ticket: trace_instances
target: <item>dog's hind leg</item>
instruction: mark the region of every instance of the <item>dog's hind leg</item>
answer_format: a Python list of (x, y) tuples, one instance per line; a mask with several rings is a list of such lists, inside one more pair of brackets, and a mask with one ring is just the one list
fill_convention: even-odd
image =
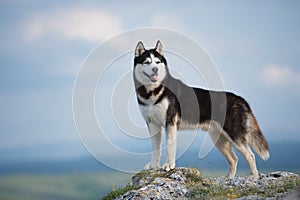
[(238, 158), (233, 151), (232, 147), (232, 143), (226, 136), (222, 135), (226, 133), (220, 133), (220, 131), (214, 131), (210, 130), (208, 131), (210, 135), (210, 136), (213, 141), (215, 145), (218, 149), (225, 157), (228, 164), (228, 172), (227, 177), (232, 178), (234, 177), (236, 173), (236, 169), (238, 161)]
[(234, 146), (243, 156), (247, 162), (250, 168), (250, 175), (252, 175), (254, 179), (258, 179), (259, 178), (258, 169), (257, 171), (255, 156), (251, 150), (247, 142), (246, 141), (242, 142), (240, 141), (236, 141), (234, 144)]

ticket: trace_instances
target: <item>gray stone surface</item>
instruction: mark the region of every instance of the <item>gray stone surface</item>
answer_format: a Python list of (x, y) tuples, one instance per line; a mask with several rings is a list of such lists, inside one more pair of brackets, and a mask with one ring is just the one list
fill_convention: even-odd
[[(268, 200), (289, 198), (290, 199), (299, 199), (299, 189), (293, 192), (279, 188), (285, 186), (287, 178), (292, 177), (297, 182), (295, 186), (300, 183), (299, 175), (288, 172), (281, 171), (273, 172), (267, 175), (262, 174), (258, 180), (254, 180), (250, 177), (246, 176), (235, 177), (231, 179), (225, 177), (211, 178), (203, 178), (198, 170), (194, 168), (177, 168), (169, 172), (166, 172), (162, 170), (156, 170), (142, 171), (134, 176), (132, 178), (130, 185), (140, 186), (140, 189), (129, 191), (122, 195), (116, 198), (116, 200), (153, 200), (176, 199), (206, 199), (210, 197), (206, 194), (202, 195), (201, 190), (207, 191), (207, 188), (217, 188), (221, 191), (233, 191), (234, 194), (241, 192), (242, 195), (244, 191), (250, 189), (259, 193), (264, 194), (266, 189), (270, 189), (270, 193), (269, 196), (274, 194), (274, 196), (268, 197), (264, 197), (257, 195), (249, 195), (243, 196), (227, 194), (228, 196), (224, 195), (224, 199), (252, 200), (253, 199)], [(200, 187), (199, 193), (195, 193), (195, 188)]]

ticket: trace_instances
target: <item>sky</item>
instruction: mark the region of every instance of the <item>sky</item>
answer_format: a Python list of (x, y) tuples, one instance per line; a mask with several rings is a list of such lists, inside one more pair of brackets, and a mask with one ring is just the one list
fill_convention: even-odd
[[(98, 45), (127, 31), (148, 27), (155, 27), (175, 31), (188, 37), (203, 47), (216, 66), (222, 78), (224, 89), (242, 96), (249, 102), (268, 141), (273, 142), (287, 142), (300, 143), (300, 104), (300, 36), (300, 3), (296, 1), (193, 1), (186, 3), (179, 1), (132, 1), (128, 2), (96, 1), (47, 1), (31, 0), (9, 1), (0, 1), (0, 70), (0, 157), (1, 161), (18, 160), (68, 159), (87, 155), (86, 151), (77, 132), (73, 117), (72, 102), (72, 94), (77, 74), (85, 60)], [(112, 64), (127, 67), (123, 70), (114, 69), (108, 73), (108, 78), (101, 80), (103, 85), (113, 85), (118, 78), (132, 68), (133, 51), (137, 43), (132, 42), (132, 52), (128, 52)], [(180, 66), (189, 64), (177, 57), (169, 54), (168, 62), (174, 66), (174, 70), (198, 87), (205, 87), (203, 81), (195, 79), (192, 72), (185, 72)], [(137, 35), (133, 41), (144, 40), (147, 47), (154, 47), (157, 37)], [(143, 146), (116, 139), (116, 144), (132, 150), (133, 146), (138, 149)], [(144, 125), (132, 99), (133, 111), (129, 111), (143, 128)], [(109, 122), (105, 122), (109, 129), (114, 130), (114, 137), (118, 138), (121, 133)], [(98, 118), (108, 115), (110, 111), (102, 112), (101, 107), (96, 104)], [(109, 87), (105, 87), (100, 91), (96, 91), (98, 100)], [(172, 45), (161, 41), (167, 47)]]

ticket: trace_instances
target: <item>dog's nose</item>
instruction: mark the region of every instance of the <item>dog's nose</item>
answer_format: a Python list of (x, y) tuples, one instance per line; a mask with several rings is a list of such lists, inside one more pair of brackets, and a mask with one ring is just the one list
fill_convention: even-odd
[(158, 68), (157, 67), (153, 67), (152, 70), (155, 74), (156, 73), (158, 72)]

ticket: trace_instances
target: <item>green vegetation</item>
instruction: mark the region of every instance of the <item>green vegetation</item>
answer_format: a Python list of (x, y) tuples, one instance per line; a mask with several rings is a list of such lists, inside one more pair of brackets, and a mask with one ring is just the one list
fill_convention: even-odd
[(47, 174), (43, 175), (39, 174), (0, 176), (0, 199), (21, 200), (37, 200), (44, 199), (42, 200), (58, 199), (62, 200), (91, 199), (99, 199), (113, 189), (112, 185), (119, 187), (126, 185), (131, 176), (130, 174), (124, 174), (113, 172), (106, 173), (102, 172), (100, 173), (83, 173), (61, 174)]
[(214, 184), (207, 179), (203, 179), (194, 186), (191, 195), (191, 199), (203, 199), (222, 200), (233, 199), (244, 196), (252, 195), (256, 195), (264, 197), (273, 197), (279, 194), (283, 194), (289, 192), (294, 189), (300, 186), (300, 179), (297, 177), (282, 177), (280, 186), (279, 184), (271, 183), (265, 186), (259, 187), (242, 187), (237, 186), (225, 187), (219, 184), (217, 185)]
[[(56, 199), (64, 200), (89, 199), (99, 199), (110, 200), (130, 190), (137, 190), (141, 186), (125, 186), (131, 178), (132, 174), (125, 174), (114, 172), (97, 172), (93, 173), (81, 173), (59, 174), (30, 174), (18, 175), (0, 176), (0, 199), (21, 200), (34, 200), (41, 199), (45, 200)], [(256, 195), (266, 197), (272, 197), (279, 193), (286, 193), (300, 186), (300, 177), (283, 177), (278, 181), (260, 187), (247, 187), (233, 186), (222, 184), (216, 184), (211, 178), (211, 173), (200, 174), (194, 169), (190, 168), (188, 173), (183, 173), (186, 180), (186, 185), (190, 189), (190, 197), (193, 199), (214, 199), (212, 200), (232, 199), (249, 195)], [(169, 177), (173, 171), (168, 172), (162, 171), (143, 171), (133, 176), (133, 179), (140, 180), (145, 183), (151, 182), (157, 177)]]
[(150, 170), (143, 170), (133, 176), (132, 179), (133, 180), (140, 180), (146, 178), (144, 177), (150, 178), (145, 182), (149, 183), (153, 181), (154, 181), (155, 178), (160, 177), (167, 177), (173, 173), (172, 169), (171, 171), (166, 171)]
[(194, 168), (186, 168), (182, 170), (178, 168), (178, 169), (167, 172), (160, 170), (156, 170), (142, 171), (134, 175), (131, 180), (134, 186), (129, 186), (122, 188), (118, 190), (114, 190), (102, 199), (105, 200), (111, 200), (131, 190), (136, 190), (144, 185), (153, 184), (156, 177), (166, 178), (170, 178), (174, 173), (178, 173), (185, 178), (185, 185), (190, 191), (188, 196), (192, 199), (204, 199), (221, 200), (234, 199), (240, 197), (252, 195), (266, 197), (274, 197), (281, 194), (285, 194), (296, 188), (300, 186), (300, 178), (296, 176), (291, 176), (283, 177), (276, 179), (263, 180), (262, 184), (257, 185), (250, 182), (246, 185), (243, 184), (233, 185), (225, 183), (229, 179), (223, 178), (219, 179), (218, 181), (214, 178), (210, 178), (204, 175)]
[(112, 200), (121, 195), (126, 193), (127, 192), (131, 190), (136, 190), (140, 188), (140, 186), (125, 186), (127, 187), (119, 188), (121, 189), (111, 191), (111, 192), (102, 198), (102, 200)]

